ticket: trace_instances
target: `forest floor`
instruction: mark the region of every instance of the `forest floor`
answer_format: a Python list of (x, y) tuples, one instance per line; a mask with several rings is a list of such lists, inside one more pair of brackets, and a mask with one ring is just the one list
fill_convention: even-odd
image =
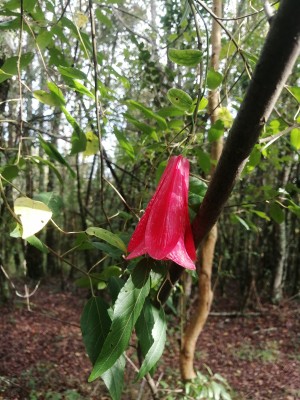
[[(91, 367), (82, 343), (79, 322), (83, 305), (86, 300), (84, 293), (68, 291), (62, 292), (54, 286), (42, 285), (31, 299), (31, 312), (26, 305), (17, 300), (0, 308), (0, 400), (25, 399), (77, 400), (110, 399), (101, 380), (90, 383), (86, 383)], [(196, 365), (202, 372), (207, 373), (205, 364), (215, 373), (219, 373), (228, 381), (234, 392), (234, 400), (300, 400), (300, 316), (299, 301), (286, 301), (282, 306), (264, 305), (261, 313), (247, 313), (243, 316), (223, 315), (222, 310), (231, 311), (226, 299), (218, 298), (198, 343), (196, 354)], [(170, 313), (169, 317), (167, 347), (154, 378), (160, 378), (160, 399), (181, 399), (185, 396), (180, 391), (178, 363), (178, 355), (180, 336), (178, 320)], [(143, 382), (133, 383), (134, 372), (131, 366), (127, 363), (124, 400), (150, 399), (149, 391)]]

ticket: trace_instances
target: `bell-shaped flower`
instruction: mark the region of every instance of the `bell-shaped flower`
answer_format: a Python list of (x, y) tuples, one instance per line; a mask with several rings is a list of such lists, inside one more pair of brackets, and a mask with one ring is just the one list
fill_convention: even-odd
[(196, 253), (191, 228), (188, 211), (189, 162), (189, 161), (182, 156), (175, 156), (170, 158), (169, 162), (161, 178), (155, 193), (149, 203), (132, 236), (129, 243), (128, 248), (129, 255), (126, 259), (131, 259), (146, 254), (157, 260), (170, 260), (183, 267), (189, 269), (195, 269)]

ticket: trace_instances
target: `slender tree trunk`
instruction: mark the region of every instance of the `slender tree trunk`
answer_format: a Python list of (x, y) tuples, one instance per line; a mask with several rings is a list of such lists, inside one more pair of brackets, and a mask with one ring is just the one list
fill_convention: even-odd
[[(215, 224), (202, 243), (201, 249), (199, 273), (198, 290), (199, 296), (197, 308), (186, 329), (182, 343), (180, 360), (182, 380), (188, 380), (194, 378), (195, 374), (193, 366), (195, 348), (198, 337), (202, 331), (208, 316), (213, 298), (213, 294), (211, 288), (211, 279), (213, 264), (214, 252), (218, 234), (216, 225)], [(213, 19), (211, 41), (212, 45), (211, 66), (216, 72), (219, 67), (219, 58), (221, 46), (221, 26)], [(214, 124), (218, 118), (218, 111), (220, 98), (218, 90), (212, 90), (209, 95), (209, 111), (211, 124)], [(223, 141), (222, 138), (212, 143), (211, 152), (211, 158), (213, 161), (210, 175), (212, 176), (215, 170), (215, 166), (219, 159), (223, 148)], [(222, 17), (222, 0), (213, 0), (213, 11), (218, 17)]]
[[(282, 300), (285, 276), (285, 264), (287, 256), (287, 237), (286, 228), (287, 230), (286, 222), (286, 218), (284, 218), (283, 222), (280, 224), (275, 223), (276, 233), (275, 232), (276, 250), (277, 256), (274, 273), (274, 278), (272, 292), (272, 300), (274, 303), (278, 303)], [(288, 181), (291, 169), (291, 166), (286, 168), (283, 172), (282, 187), (285, 187)]]

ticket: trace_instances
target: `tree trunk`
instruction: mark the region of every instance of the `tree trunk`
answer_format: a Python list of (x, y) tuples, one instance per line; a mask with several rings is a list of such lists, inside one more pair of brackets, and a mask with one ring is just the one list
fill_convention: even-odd
[[(193, 366), (195, 348), (197, 340), (204, 326), (208, 316), (213, 298), (213, 294), (211, 288), (211, 279), (214, 254), (217, 237), (217, 226), (215, 225), (208, 234), (202, 244), (200, 260), (198, 288), (198, 305), (194, 315), (193, 314), (189, 324), (186, 329), (182, 343), (180, 360), (181, 366), (181, 374), (183, 380), (188, 380), (195, 377)], [(211, 66), (216, 72), (219, 67), (219, 58), (221, 46), (221, 26), (213, 19), (211, 41), (212, 45)], [(218, 111), (220, 98), (218, 90), (212, 90), (209, 95), (209, 113), (212, 125), (218, 120)], [(212, 143), (211, 153), (212, 167), (210, 173), (211, 177), (215, 170), (215, 166), (219, 159), (223, 148), (223, 139), (221, 138)], [(222, 17), (222, 0), (213, 0), (213, 13), (219, 17)]]

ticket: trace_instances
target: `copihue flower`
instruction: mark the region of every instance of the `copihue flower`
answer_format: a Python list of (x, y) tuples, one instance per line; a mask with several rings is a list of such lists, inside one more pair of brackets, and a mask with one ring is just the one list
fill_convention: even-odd
[(172, 156), (160, 180), (155, 193), (150, 201), (129, 242), (127, 259), (132, 259), (142, 255), (147, 254), (154, 259), (159, 260), (170, 260), (183, 267), (191, 270), (195, 268), (196, 253), (191, 228), (188, 211), (189, 162), (184, 156)]

